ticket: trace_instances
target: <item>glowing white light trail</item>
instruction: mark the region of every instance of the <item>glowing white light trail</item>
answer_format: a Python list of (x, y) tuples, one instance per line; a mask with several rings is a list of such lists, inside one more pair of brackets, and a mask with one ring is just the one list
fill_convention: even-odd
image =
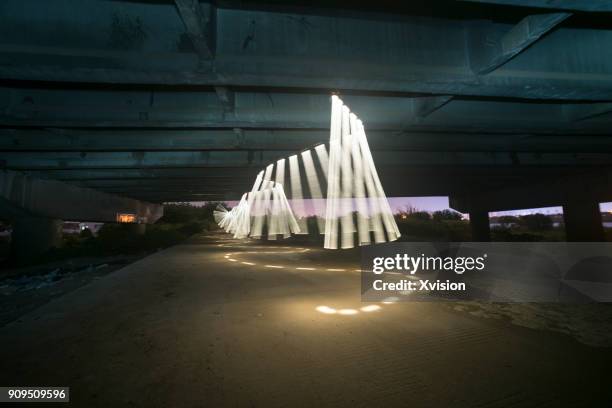
[[(215, 220), (225, 231), (233, 234), (236, 239), (249, 237), (275, 239), (280, 236), (286, 238), (293, 234), (309, 234), (306, 218), (305, 198), (313, 203), (319, 233), (324, 233), (324, 247), (330, 249), (351, 248), (357, 245), (369, 245), (373, 241), (377, 243), (396, 240), (400, 235), (373, 161), (362, 121), (344, 105), (341, 99), (332, 95), (329, 151), (323, 143), (271, 164), (258, 174), (250, 193), (244, 194), (236, 207), (229, 211), (221, 206), (214, 211)], [(286, 183), (291, 194), (291, 201), (286, 198), (285, 191)], [(302, 176), (307, 181), (307, 191), (302, 188)], [(287, 159), (288, 161), (289, 179), (285, 180)], [(313, 158), (313, 152), (317, 155), (317, 162)]]

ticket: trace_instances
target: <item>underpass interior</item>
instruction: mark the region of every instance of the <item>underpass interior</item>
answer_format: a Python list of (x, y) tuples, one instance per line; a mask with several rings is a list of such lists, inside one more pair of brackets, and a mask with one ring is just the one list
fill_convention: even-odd
[[(362, 302), (362, 248), (324, 250), (322, 233), (283, 239), (239, 239), (210, 223), (199, 233), (183, 228), (187, 240), (162, 240), (174, 203), (228, 203), (234, 207), (266, 166), (323, 144), (330, 150), (330, 99), (336, 94), (363, 121), (371, 154), (386, 197), (448, 197), (449, 208), (462, 214), (468, 241), (491, 242), (490, 213), (544, 207), (561, 207), (563, 238), (569, 243), (604, 243), (608, 236), (599, 204), (612, 202), (612, 5), (605, 1), (478, 0), (394, 2), (353, 2), (146, 0), (94, 0), (78, 1), (6, 0), (0, 4), (0, 220), (10, 233), (10, 248), (0, 270), (3, 297), (18, 279), (38, 273), (28, 264), (66, 244), (61, 229), (66, 222), (118, 224), (117, 243), (123, 233), (151, 243), (147, 251), (123, 260), (107, 257), (90, 266), (81, 283), (48, 287), (44, 300), (18, 307), (32, 292), (16, 292), (2, 301), (0, 386), (70, 387), (70, 405), (87, 407), (314, 406), (530, 407), (551, 406), (607, 406), (611, 401), (612, 328), (608, 304), (551, 304), (471, 302), (411, 302), (394, 296), (379, 302)], [(400, 241), (427, 241), (419, 232), (402, 230)], [(70, 259), (48, 264), (51, 271), (79, 261)], [(290, 203), (298, 199), (289, 188), (285, 189)]]

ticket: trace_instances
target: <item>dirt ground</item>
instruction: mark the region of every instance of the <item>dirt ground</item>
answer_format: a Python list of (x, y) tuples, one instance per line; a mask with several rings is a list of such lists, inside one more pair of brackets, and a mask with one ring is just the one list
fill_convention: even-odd
[[(313, 248), (235, 241), (222, 234), (202, 235), (139, 260), (56, 298), (0, 328), (3, 368), (0, 374), (2, 384), (70, 386), (71, 406), (90, 407), (352, 406), (475, 407), (609, 406), (612, 396), (612, 350), (605, 341), (584, 341), (579, 330), (556, 330), (551, 323), (530, 326), (522, 321), (555, 320), (550, 316), (568, 313), (556, 310), (547, 314), (533, 309), (502, 311), (472, 304), (423, 302), (361, 303), (358, 264), (348, 251), (343, 257)], [(559, 327), (576, 324), (579, 319), (559, 320)]]

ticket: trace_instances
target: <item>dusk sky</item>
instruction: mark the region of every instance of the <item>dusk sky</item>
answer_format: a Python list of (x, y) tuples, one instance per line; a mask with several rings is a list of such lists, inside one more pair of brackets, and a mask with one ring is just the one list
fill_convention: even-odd
[[(429, 197), (392, 197), (388, 198), (391, 208), (394, 213), (411, 208), (421, 211), (426, 211), (431, 212), (450, 208), (448, 197), (444, 196), (431, 196)], [(520, 209), (508, 211), (491, 212), (489, 216), (512, 215), (523, 215), (535, 213), (552, 214), (561, 214), (563, 211), (559, 205), (554, 207), (547, 207), (527, 209)], [(600, 203), (600, 208), (602, 212), (608, 212), (612, 211), (612, 202)], [(314, 211), (312, 200), (304, 200), (306, 213), (313, 213)], [(227, 201), (226, 203), (231, 207), (237, 204), (237, 201)], [(193, 202), (194, 205), (201, 205), (205, 202)]]

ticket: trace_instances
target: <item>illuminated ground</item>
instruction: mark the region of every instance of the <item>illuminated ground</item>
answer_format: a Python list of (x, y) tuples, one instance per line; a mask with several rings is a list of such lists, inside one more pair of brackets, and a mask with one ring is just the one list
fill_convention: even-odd
[(1, 385), (69, 385), (75, 406), (94, 407), (140, 406), (144, 407), (281, 406), (476, 406), (480, 407), (599, 406), (612, 399), (612, 349), (586, 347), (568, 336), (513, 326), (503, 320), (481, 319), (437, 303), (360, 304), (358, 264), (348, 256), (306, 247), (276, 248), (270, 245), (236, 242), (220, 234), (194, 238), (188, 243), (162, 251), (55, 300), (1, 329), (2, 363)]

